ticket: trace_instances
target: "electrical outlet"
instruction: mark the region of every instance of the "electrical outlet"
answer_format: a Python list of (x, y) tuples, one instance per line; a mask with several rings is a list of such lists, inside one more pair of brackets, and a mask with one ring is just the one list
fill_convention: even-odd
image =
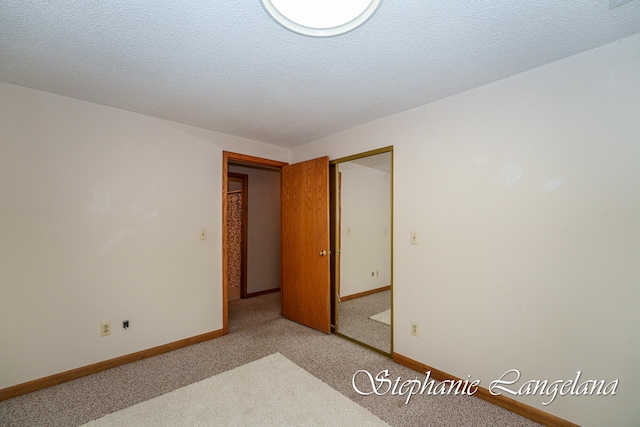
[(130, 321), (126, 320), (124, 321), (123, 322), (123, 328), (126, 329), (129, 327), (129, 322)]
[(101, 325), (101, 335), (102, 337), (106, 336), (111, 335), (111, 323), (110, 321), (108, 322), (102, 322)]
[(412, 321), (411, 324), (411, 334), (415, 336), (419, 336), (419, 332), (418, 323)]
[(418, 239), (417, 232), (415, 231), (411, 231), (410, 238), (411, 245), (418, 245)]

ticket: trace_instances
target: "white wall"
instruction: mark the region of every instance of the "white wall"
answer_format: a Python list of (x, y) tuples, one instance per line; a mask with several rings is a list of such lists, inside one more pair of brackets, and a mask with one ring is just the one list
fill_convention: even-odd
[[(222, 149), (287, 161), (288, 150), (42, 92), (0, 83), (0, 343), (0, 389), (13, 385), (222, 328), (221, 247)], [(111, 321), (113, 332), (109, 337), (100, 338), (100, 322)], [(208, 240), (199, 240), (199, 228), (208, 228)], [(129, 319), (131, 327), (124, 331), (121, 321)]]
[(391, 285), (391, 277), (390, 186), (390, 174), (379, 170), (349, 162), (337, 164), (341, 174), (341, 214), (340, 293), (343, 297)]
[[(581, 425), (636, 425), (640, 417), (640, 342), (637, 338), (640, 321), (640, 107), (640, 34), (630, 38), (411, 111), (391, 116), (293, 150), (292, 162), (325, 155), (335, 158), (394, 144), (394, 351), (464, 379), (471, 375), (486, 387), (510, 368), (520, 369), (524, 379), (572, 379), (579, 369), (585, 379), (620, 380), (616, 397), (563, 396), (544, 407), (540, 396), (516, 399)], [(410, 336), (410, 321), (420, 324), (420, 337)], [(419, 245), (409, 245), (410, 230), (418, 231)]]
[(280, 187), (280, 171), (260, 169), (233, 165), (229, 167), (229, 171), (248, 175), (248, 199), (247, 290), (248, 294), (280, 288), (281, 280)]

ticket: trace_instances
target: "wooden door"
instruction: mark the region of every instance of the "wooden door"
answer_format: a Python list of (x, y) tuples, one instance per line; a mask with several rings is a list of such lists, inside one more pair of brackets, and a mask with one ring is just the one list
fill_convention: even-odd
[(330, 294), (329, 218), (329, 194), (328, 157), (324, 157), (283, 167), (281, 176), (282, 282), (281, 294), (282, 298), (282, 315), (286, 318), (326, 333), (331, 333)]

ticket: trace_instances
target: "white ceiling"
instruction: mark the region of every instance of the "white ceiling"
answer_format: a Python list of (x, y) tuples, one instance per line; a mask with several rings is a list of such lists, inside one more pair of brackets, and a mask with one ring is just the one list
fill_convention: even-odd
[(640, 0), (635, 0), (610, 10), (608, 0), (538, 0), (532, 1), (482, 0), (383, 0), (378, 13), (361, 28), (342, 36), (318, 39), (297, 35), (276, 24), (264, 11), (259, 0), (232, 1), (228, 0), (94, 0), (74, 1), (0, 0), (0, 81), (25, 86), (285, 147), (294, 147), (391, 114), (431, 102), (640, 32)]

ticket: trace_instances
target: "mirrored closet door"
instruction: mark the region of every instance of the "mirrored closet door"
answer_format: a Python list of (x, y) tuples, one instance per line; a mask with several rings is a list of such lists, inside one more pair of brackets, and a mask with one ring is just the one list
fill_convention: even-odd
[(336, 333), (380, 352), (391, 355), (392, 349), (392, 150), (392, 146), (332, 161), (330, 167), (331, 205), (331, 244), (332, 292), (334, 296), (332, 307), (332, 324)]

